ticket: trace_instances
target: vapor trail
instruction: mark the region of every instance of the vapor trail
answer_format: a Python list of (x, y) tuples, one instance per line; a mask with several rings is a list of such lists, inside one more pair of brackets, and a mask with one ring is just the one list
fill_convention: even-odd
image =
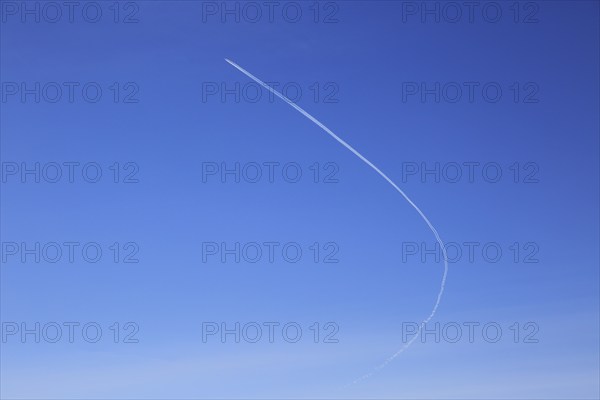
[(419, 207), (383, 172), (354, 148), (338, 136), (323, 124), (303, 109), (289, 99), (237, 64), (229, 59), (225, 58), (228, 63), (272, 93), (287, 103), (322, 129), (347, 149), (354, 154), (387, 181), (395, 190), (399, 192), (410, 205), (415, 209), (425, 222), (435, 237), (442, 251), (444, 260), (444, 270), (438, 295), (432, 310), (427, 318), (423, 320), (413, 338), (395, 353), (374, 369), (374, 371), (363, 376), (353, 382), (356, 383), (369, 377), (383, 368), (399, 355), (405, 351), (419, 336), (423, 326), (429, 322), (434, 316), (440, 303), (445, 287), (448, 270), (448, 265), (447, 256), (444, 244), (437, 231)]

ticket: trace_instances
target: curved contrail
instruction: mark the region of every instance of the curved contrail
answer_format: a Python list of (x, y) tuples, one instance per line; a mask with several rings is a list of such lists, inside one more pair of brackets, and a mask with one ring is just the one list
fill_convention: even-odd
[(445, 287), (448, 270), (448, 265), (447, 256), (444, 244), (437, 231), (426, 216), (414, 202), (383, 172), (350, 145), (338, 136), (323, 124), (303, 109), (289, 99), (237, 64), (225, 57), (225, 61), (275, 95), (291, 106), (322, 129), (347, 149), (364, 162), (382, 177), (397, 191), (402, 195), (405, 199), (419, 214), (426, 223), (434, 235), (442, 251), (444, 260), (444, 270), (439, 292), (433, 308), (429, 315), (420, 325), (414, 337), (410, 340), (401, 348), (371, 372), (354, 381), (356, 383), (369, 377), (386, 366), (390, 362), (408, 348), (419, 336), (423, 326), (429, 322), (434, 316), (440, 303)]

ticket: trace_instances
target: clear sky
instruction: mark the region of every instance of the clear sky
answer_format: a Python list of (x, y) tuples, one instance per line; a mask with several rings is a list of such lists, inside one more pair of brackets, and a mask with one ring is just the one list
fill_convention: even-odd
[[(260, 2), (141, 1), (133, 2), (1, 2), (0, 6), (1, 306), (0, 397), (15, 398), (599, 398), (599, 5), (597, 1), (477, 2), (336, 1)], [(380, 168), (423, 210), (446, 243), (450, 262), (446, 290), (436, 314), (417, 341), (385, 367), (358, 383), (410, 340), (412, 329), (432, 312), (444, 270), (434, 236), (417, 212), (384, 179), (306, 118), (225, 62), (227, 57), (294, 100)]]

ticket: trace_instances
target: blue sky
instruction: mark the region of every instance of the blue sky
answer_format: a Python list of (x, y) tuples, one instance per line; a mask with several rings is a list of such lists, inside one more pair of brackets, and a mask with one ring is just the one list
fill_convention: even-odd
[[(282, 2), (271, 10), (262, 3), (179, 1), (87, 2), (70, 11), (59, 3), (60, 17), (48, 3), (1, 1), (0, 31), (2, 202), (0, 291), (2, 326), (0, 396), (8, 398), (599, 398), (599, 78), (599, 7), (596, 1), (482, 2), (473, 11), (462, 5), (457, 23), (448, 3), (384, 1)], [(287, 94), (391, 177), (427, 215), (444, 240), (463, 252), (450, 266), (445, 294), (429, 331), (462, 327), (463, 337), (455, 343), (430, 333), (370, 378), (354, 384), (403, 346), (403, 327), (429, 316), (439, 289), (444, 264), (435, 260), (435, 237), (413, 208), (370, 168), (292, 108), (262, 90), (259, 100), (253, 82), (225, 62), (227, 57)], [(265, 329), (258, 343), (214, 335), (202, 342), (207, 321), (230, 328), (256, 323)], [(290, 323), (303, 329), (300, 341), (288, 344), (278, 329)], [(83, 338), (79, 329), (90, 322), (102, 329), (102, 338), (93, 344)], [(241, 256), (204, 253), (214, 242), (231, 250), (239, 242)], [(503, 330), (497, 342), (482, 334), (483, 325)], [(266, 339), (268, 322), (278, 323), (273, 344)], [(64, 334), (55, 344), (50, 339), (54, 322)], [(323, 343), (328, 322), (337, 343)], [(33, 331), (39, 322), (39, 344), (32, 333), (22, 338), (22, 327)], [(68, 340), (67, 322), (77, 323), (73, 343)], [(297, 263), (282, 248), (303, 251)], [(135, 326), (137, 343), (123, 343)], [(239, 165), (240, 177), (220, 174)], [(475, 326), (474, 340), (467, 340), (468, 324)], [(272, 263), (265, 243), (275, 243)], [(251, 183), (258, 164), (262, 177)], [(258, 246), (263, 255), (250, 263)], [(315, 322), (321, 335), (314, 344)], [(73, 263), (66, 243), (73, 243)], [(103, 255), (92, 263), (98, 247)], [(57, 164), (62, 175), (54, 180)]]

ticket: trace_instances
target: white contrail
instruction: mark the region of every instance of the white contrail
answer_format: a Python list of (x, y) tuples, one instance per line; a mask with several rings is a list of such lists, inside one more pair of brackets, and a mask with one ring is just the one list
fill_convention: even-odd
[(402, 195), (405, 199), (419, 214), (426, 223), (434, 235), (442, 251), (444, 260), (444, 270), (439, 292), (436, 301), (432, 310), (428, 317), (422, 322), (413, 338), (407, 342), (404, 346), (378, 366), (373, 371), (354, 381), (356, 383), (371, 376), (376, 372), (384, 367), (395, 358), (407, 349), (419, 336), (423, 326), (429, 322), (434, 316), (440, 303), (445, 287), (448, 270), (448, 265), (447, 256), (444, 244), (436, 230), (429, 220), (415, 203), (385, 174), (377, 167), (351, 146), (314, 117), (289, 99), (234, 62), (226, 58), (225, 61), (278, 97), (291, 106), (322, 129), (347, 149), (368, 165), (382, 177), (397, 191)]

